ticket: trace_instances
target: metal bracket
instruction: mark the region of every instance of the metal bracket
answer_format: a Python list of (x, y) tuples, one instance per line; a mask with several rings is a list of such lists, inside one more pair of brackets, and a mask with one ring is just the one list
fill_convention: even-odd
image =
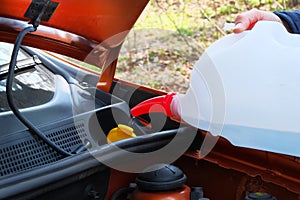
[(60, 3), (54, 2), (53, 2), (50, 0), (32, 0), (32, 1), (24, 16), (24, 17), (32, 19), (32, 21), (36, 21), (39, 17), (40, 19), (40, 21), (49, 21), (51, 17), (55, 11), (59, 4)]

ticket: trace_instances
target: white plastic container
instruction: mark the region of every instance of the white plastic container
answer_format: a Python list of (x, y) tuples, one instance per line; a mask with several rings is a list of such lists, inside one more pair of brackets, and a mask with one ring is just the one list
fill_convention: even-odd
[(220, 135), (226, 138), (234, 145), (264, 150), (296, 156), (300, 156), (300, 35), (288, 33), (281, 23), (263, 21), (265, 22), (258, 22), (251, 31), (246, 31), (240, 34), (231, 34), (224, 37), (213, 44), (206, 50), (195, 65), (191, 75), (190, 87), (186, 94), (178, 95), (174, 97), (179, 106), (177, 111), (183, 120), (194, 126), (208, 131), (215, 135)]

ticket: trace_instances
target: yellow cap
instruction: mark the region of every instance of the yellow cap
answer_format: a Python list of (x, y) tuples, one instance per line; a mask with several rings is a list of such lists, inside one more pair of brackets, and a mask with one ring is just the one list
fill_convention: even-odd
[(121, 124), (119, 124), (118, 127), (111, 129), (108, 135), (107, 136), (107, 142), (109, 143), (124, 139), (136, 137), (136, 136), (132, 128), (128, 126)]

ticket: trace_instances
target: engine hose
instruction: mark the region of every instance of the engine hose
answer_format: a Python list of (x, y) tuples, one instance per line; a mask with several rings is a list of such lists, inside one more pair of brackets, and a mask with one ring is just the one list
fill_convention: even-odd
[(72, 155), (57, 145), (49, 139), (24, 116), (18, 109), (14, 102), (13, 95), (12, 87), (13, 87), (14, 72), (17, 61), (17, 57), (19, 49), (20, 49), (21, 43), (24, 37), (27, 33), (36, 31), (36, 27), (32, 26), (23, 29), (19, 34), (16, 40), (13, 50), (9, 66), (8, 74), (6, 84), (6, 91), (8, 104), (11, 110), (18, 119), (29, 129), (30, 133), (37, 136), (43, 141), (60, 154), (66, 157)]
[(121, 188), (114, 193), (111, 197), (110, 200), (116, 200), (123, 195), (132, 193), (135, 189), (134, 187), (128, 187), (124, 188)]

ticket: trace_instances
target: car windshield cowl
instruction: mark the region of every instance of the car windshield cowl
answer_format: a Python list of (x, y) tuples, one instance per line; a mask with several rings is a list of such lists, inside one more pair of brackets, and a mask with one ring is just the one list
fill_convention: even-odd
[[(43, 104), (49, 102), (52, 98), (54, 94), (55, 86), (54, 75), (48, 70), (44, 66), (40, 59), (35, 55), (30, 55), (22, 49), (18, 53), (18, 59), (17, 63), (15, 67), (15, 79), (12, 88), (15, 101), (19, 108), (26, 108)], [(0, 64), (0, 112), (5, 112), (10, 110), (10, 109), (7, 103), (6, 92), (6, 79), (8, 71), (11, 54), (13, 48), (13, 44), (5, 43), (1, 43), (0, 50), (1, 57)], [(31, 98), (34, 96), (36, 98)]]

